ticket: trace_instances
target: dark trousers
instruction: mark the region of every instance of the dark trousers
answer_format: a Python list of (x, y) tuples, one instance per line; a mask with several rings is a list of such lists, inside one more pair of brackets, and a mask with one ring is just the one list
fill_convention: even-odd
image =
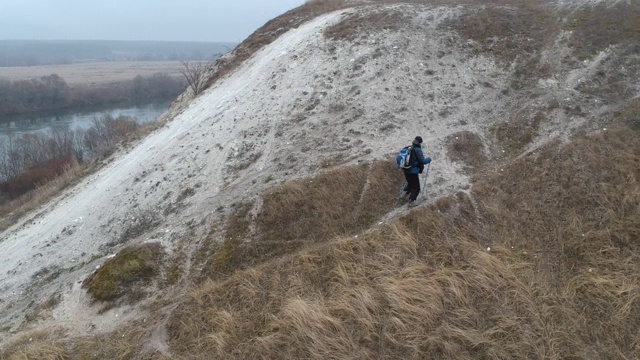
[(420, 183), (419, 174), (412, 174), (408, 172), (405, 172), (405, 178), (407, 182), (407, 186), (405, 190), (410, 193), (410, 197), (409, 200), (412, 201), (416, 200), (420, 192)]

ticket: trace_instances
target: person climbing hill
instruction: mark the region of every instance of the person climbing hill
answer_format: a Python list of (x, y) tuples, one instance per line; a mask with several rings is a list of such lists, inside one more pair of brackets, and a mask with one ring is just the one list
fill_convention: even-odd
[(404, 189), (405, 193), (404, 196), (409, 193), (409, 202), (408, 206), (411, 207), (418, 205), (417, 198), (421, 189), (419, 175), (424, 171), (424, 165), (429, 164), (432, 159), (424, 156), (422, 146), (423, 140), (420, 136), (416, 136), (412, 143), (411, 152), (412, 152), (411, 156), (412, 162), (410, 167), (403, 169), (407, 184)]

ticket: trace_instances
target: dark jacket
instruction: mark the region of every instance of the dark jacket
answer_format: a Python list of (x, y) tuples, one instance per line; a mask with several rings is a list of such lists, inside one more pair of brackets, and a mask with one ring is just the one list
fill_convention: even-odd
[(422, 144), (415, 140), (412, 142), (413, 150), (415, 154), (413, 163), (411, 168), (406, 170), (405, 171), (411, 174), (417, 174), (422, 173), (422, 169), (423, 169), (425, 164), (429, 164), (431, 161), (431, 157), (425, 157), (422, 150), (421, 145)]

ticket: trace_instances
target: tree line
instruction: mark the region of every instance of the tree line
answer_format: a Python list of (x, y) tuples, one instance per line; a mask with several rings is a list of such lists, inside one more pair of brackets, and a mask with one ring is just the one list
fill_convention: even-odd
[(0, 203), (16, 198), (34, 189), (38, 186), (60, 175), (69, 167), (96, 159), (103, 158), (113, 152), (119, 142), (128, 138), (137, 133), (143, 125), (134, 118), (125, 116), (113, 117), (109, 115), (105, 115), (100, 118), (94, 119), (92, 125), (86, 130), (73, 130), (66, 126), (55, 127), (45, 133), (28, 133), (20, 135), (10, 135), (0, 141)]
[(137, 103), (152, 100), (164, 100), (174, 98), (183, 92), (187, 88), (184, 78), (175, 78), (163, 73), (157, 73), (147, 77), (139, 75), (130, 80), (97, 86), (79, 85), (70, 87), (63, 78), (56, 74), (33, 79), (19, 80), (0, 79), (0, 115), (9, 115), (43, 111), (59, 110), (80, 107), (121, 103)]

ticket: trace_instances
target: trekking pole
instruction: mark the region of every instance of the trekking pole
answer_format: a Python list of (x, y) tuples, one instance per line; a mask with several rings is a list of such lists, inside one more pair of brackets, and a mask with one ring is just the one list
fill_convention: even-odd
[(425, 199), (424, 195), (427, 185), (427, 181), (430, 165), (430, 161), (427, 165), (426, 171), (424, 177), (424, 185), (422, 188), (421, 195), (423, 200)]

